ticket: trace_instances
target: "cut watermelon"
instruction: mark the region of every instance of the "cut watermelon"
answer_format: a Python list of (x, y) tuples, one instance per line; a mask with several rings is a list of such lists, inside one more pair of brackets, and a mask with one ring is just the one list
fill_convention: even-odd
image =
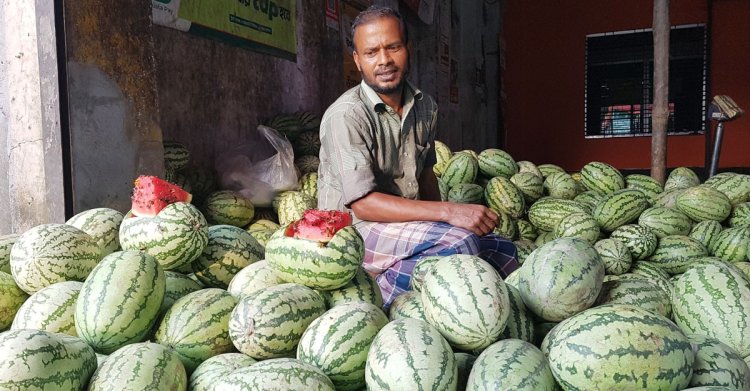
[(155, 176), (149, 176), (141, 175), (134, 181), (135, 185), (132, 196), (132, 204), (131, 211), (134, 216), (145, 217), (154, 217), (163, 209), (170, 204), (178, 202), (190, 202), (192, 198), (191, 194), (187, 192), (180, 187)]
[(336, 233), (341, 229), (352, 224), (352, 219), (350, 213), (339, 211), (310, 209), (305, 211), (302, 218), (290, 224), (285, 233), (287, 237), (301, 238), (321, 242), (327, 242), (331, 240)]

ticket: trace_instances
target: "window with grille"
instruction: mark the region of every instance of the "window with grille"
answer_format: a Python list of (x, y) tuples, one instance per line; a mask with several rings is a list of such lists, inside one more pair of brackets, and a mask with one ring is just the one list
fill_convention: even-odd
[[(653, 96), (653, 32), (649, 29), (588, 35), (586, 41), (585, 133), (585, 137), (614, 137), (651, 135), (651, 104)], [(667, 130), (669, 134), (691, 134), (704, 133), (706, 124), (707, 48), (705, 25), (673, 26), (670, 33), (669, 104), (669, 118)]]

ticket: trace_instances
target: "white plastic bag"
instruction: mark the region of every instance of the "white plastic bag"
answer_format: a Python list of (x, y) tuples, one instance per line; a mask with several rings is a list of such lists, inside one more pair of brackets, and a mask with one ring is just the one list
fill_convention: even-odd
[(259, 138), (246, 144), (241, 145), (229, 151), (217, 159), (217, 170), (220, 174), (220, 181), (223, 188), (238, 191), (244, 196), (250, 199), (253, 205), (261, 207), (271, 206), (272, 200), (278, 192), (296, 189), (298, 180), (294, 164), (294, 155), (292, 145), (287, 139), (274, 129), (261, 125), (258, 128)]

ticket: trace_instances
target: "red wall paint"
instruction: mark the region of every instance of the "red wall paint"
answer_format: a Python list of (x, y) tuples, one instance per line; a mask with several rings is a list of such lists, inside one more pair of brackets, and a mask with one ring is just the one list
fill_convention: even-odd
[[(650, 168), (651, 137), (584, 139), (585, 38), (587, 34), (647, 28), (652, 26), (653, 1), (579, 0), (574, 2), (509, 0), (505, 10), (504, 30), (506, 65), (504, 77), (506, 99), (504, 148), (518, 160), (557, 164), (570, 171), (577, 170), (588, 161), (605, 161), (621, 169)], [(750, 112), (750, 25), (750, 0), (714, 0), (711, 57), (711, 94), (730, 95), (739, 106)], [(750, 167), (750, 155), (746, 151), (750, 145), (750, 115), (725, 125), (725, 136), (720, 167)], [(667, 166), (704, 166), (705, 140), (704, 135), (668, 137)], [(679, 0), (671, 2), (670, 21), (672, 25), (706, 23), (708, 19), (708, 0)]]

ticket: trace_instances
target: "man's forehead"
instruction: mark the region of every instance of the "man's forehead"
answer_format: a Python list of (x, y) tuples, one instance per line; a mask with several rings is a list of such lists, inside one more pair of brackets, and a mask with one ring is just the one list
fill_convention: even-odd
[(405, 40), (404, 39), (404, 35), (405, 31), (402, 29), (404, 28), (400, 22), (400, 20), (394, 17), (385, 15), (385, 16), (375, 17), (371, 19), (367, 20), (358, 26), (355, 31), (353, 39), (356, 41), (358, 37), (363, 38), (367, 38), (362, 34), (362, 30), (368, 27), (371, 27), (376, 24), (390, 21), (394, 23), (398, 26), (401, 41)]

